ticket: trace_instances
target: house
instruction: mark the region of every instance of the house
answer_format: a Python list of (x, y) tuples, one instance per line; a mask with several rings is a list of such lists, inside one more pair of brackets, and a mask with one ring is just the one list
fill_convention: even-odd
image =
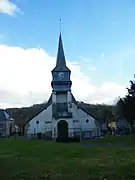
[(91, 138), (95, 137), (100, 136), (100, 126), (97, 120), (92, 117), (91, 114), (89, 114), (79, 107), (79, 106), (71, 90), (72, 82), (70, 78), (71, 74), (71, 70), (67, 67), (64, 53), (62, 39), (61, 35), (60, 33), (59, 40), (57, 56), (56, 65), (52, 71), (51, 70), (52, 76), (52, 80), (51, 84), (52, 88), (52, 92), (50, 97), (48, 101), (45, 106), (44, 110), (37, 115), (32, 119), (29, 120), (26, 124), (26, 134), (29, 136), (37, 135), (39, 133), (43, 134), (44, 136), (49, 137), (53, 139), (59, 139), (61, 140), (75, 138), (80, 137)]
[(7, 111), (3, 109), (0, 109), (0, 137), (3, 136), (1, 137), (6, 137), (11, 135), (14, 130), (15, 127), (14, 120), (11, 116), (12, 115), (9, 115)]
[(132, 126), (131, 125), (129, 121), (124, 118), (121, 118), (117, 120), (116, 123), (116, 130), (120, 133), (127, 133), (125, 132), (131, 133)]
[(110, 123), (109, 122), (109, 126), (114, 133), (115, 131), (115, 134), (127, 134), (131, 133), (132, 127), (129, 121), (124, 118), (118, 118), (117, 120)]

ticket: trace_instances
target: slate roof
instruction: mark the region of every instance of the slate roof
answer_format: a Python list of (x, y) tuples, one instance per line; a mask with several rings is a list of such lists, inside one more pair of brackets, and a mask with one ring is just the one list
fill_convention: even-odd
[(7, 111), (3, 109), (0, 109), (0, 121), (2, 121), (13, 120), (11, 116), (12, 115), (9, 115)]
[(49, 99), (45, 105), (44, 109), (47, 109), (52, 103), (52, 93)]
[(82, 110), (90, 116), (96, 120), (96, 125), (99, 126), (100, 126), (99, 122), (98, 121), (91, 113), (80, 107), (78, 103), (74, 97), (72, 93), (72, 101), (78, 108)]
[[(51, 71), (54, 72), (66, 71), (71, 72), (69, 68), (66, 66), (66, 62), (64, 52), (62, 40), (61, 34), (60, 32), (59, 41), (57, 56), (57, 59), (55, 68)], [(52, 103), (52, 95), (51, 95), (47, 103), (45, 104), (44, 109), (43, 109), (34, 116), (36, 116), (42, 112), (43, 110), (48, 108)], [(96, 120), (91, 114), (80, 107), (79, 106), (73, 95), (72, 96), (72, 102), (77, 105), (77, 107), (81, 109)], [(30, 119), (24, 124), (26, 124), (32, 119)]]
[[(84, 109), (79, 106), (77, 101), (75, 99), (73, 95), (74, 94), (70, 94), (72, 95), (72, 103), (74, 103), (77, 107), (77, 108), (82, 110), (90, 116), (96, 120), (96, 125), (100, 126), (99, 125), (99, 123), (97, 119), (91, 115), (92, 114), (88, 112)], [(52, 103), (52, 95), (51, 95), (47, 103), (45, 104), (44, 109), (43, 108), (40, 112), (39, 111), (37, 115), (35, 115), (35, 117), (43, 111), (43, 110), (48, 108)], [(34, 118), (30, 119), (24, 124), (26, 124), (31, 120)]]
[(57, 72), (64, 71), (68, 72), (66, 71), (70, 72), (70, 69), (66, 66), (66, 62), (64, 52), (62, 40), (61, 33), (59, 37), (59, 42), (57, 56), (56, 67), (51, 71), (53, 72)]

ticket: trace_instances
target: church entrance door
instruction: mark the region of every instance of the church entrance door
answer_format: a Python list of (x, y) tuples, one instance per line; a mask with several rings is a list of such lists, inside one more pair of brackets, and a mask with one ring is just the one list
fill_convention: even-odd
[(68, 125), (67, 121), (63, 120), (60, 120), (57, 125), (57, 129), (58, 135), (57, 137), (58, 141), (65, 142), (69, 141), (68, 140)]

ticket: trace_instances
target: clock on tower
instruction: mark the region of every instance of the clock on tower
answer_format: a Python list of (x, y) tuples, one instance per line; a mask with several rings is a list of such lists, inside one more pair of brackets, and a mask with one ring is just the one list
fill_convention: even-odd
[(63, 72), (59, 72), (57, 78), (57, 80), (63, 80), (64, 78), (64, 73)]
[(70, 70), (66, 65), (65, 57), (63, 47), (61, 36), (61, 33), (59, 39), (59, 44), (58, 49), (56, 65), (54, 69), (52, 71), (52, 76), (53, 76), (51, 84), (53, 91), (54, 92), (66, 92), (71, 90), (72, 81), (70, 79), (70, 75), (71, 71)]

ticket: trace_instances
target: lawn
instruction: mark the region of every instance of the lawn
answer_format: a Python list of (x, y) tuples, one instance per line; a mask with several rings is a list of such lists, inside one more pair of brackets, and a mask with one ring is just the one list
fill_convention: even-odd
[(14, 139), (0, 140), (0, 180), (41, 180), (101, 180), (99, 179), (108, 180), (125, 180), (135, 179), (135, 150), (131, 149), (113, 146), (111, 147), (103, 147), (103, 144), (109, 143), (116, 144), (120, 143), (129, 146), (133, 146), (135, 143), (135, 137), (107, 137), (102, 140), (95, 140), (87, 141), (84, 143), (93, 144), (100, 144), (95, 147), (85, 146), (79, 143), (69, 144), (56, 144), (55, 142), (40, 140)]

